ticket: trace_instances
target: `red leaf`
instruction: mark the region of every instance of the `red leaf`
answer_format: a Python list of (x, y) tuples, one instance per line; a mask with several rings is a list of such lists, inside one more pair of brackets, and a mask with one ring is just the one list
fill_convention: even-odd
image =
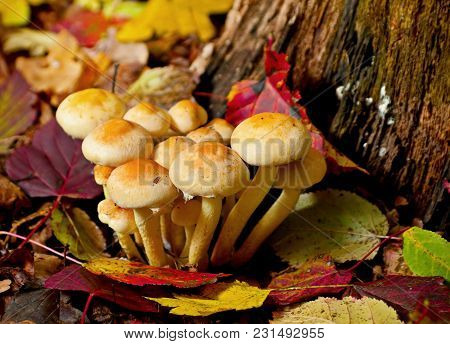
[(64, 196), (74, 198), (93, 198), (101, 193), (101, 188), (95, 183), (92, 173), (93, 166), (83, 156), (81, 150), (81, 141), (70, 138), (58, 125), (54, 119), (35, 132), (31, 145), (16, 149), (6, 162), (5, 166), (8, 176), (15, 181), (32, 197)]
[(70, 265), (52, 276), (45, 281), (44, 288), (68, 291), (82, 291), (112, 302), (130, 310), (146, 312), (158, 312), (158, 308), (156, 304), (146, 299), (129, 287), (112, 281), (97, 275), (91, 273), (82, 267), (77, 265)]
[(229, 276), (226, 274), (218, 274), (195, 272), (190, 272), (178, 270), (170, 268), (155, 267), (132, 261), (107, 258), (99, 258), (90, 261), (84, 265), (87, 269), (93, 273), (106, 276), (112, 279), (128, 284), (137, 286), (152, 285), (166, 285), (181, 288), (192, 288), (216, 282), (218, 278)]
[(347, 286), (341, 286), (348, 284), (352, 278), (352, 272), (341, 272), (337, 271), (334, 265), (329, 258), (322, 259), (303, 264), (300, 268), (292, 272), (284, 273), (275, 277), (270, 283), (268, 289), (282, 289), (295, 287), (300, 289), (284, 290), (272, 290), (269, 295), (269, 300), (278, 305), (286, 305), (297, 302), (317, 296), (327, 294), (336, 294), (342, 291)]
[(366, 283), (357, 283), (352, 288), (361, 296), (374, 297), (383, 300), (402, 311), (411, 312), (419, 308), (426, 308), (428, 317), (443, 321), (450, 321), (450, 288), (444, 284), (444, 279), (440, 277), (423, 277), (395, 275), (388, 275), (383, 279)]

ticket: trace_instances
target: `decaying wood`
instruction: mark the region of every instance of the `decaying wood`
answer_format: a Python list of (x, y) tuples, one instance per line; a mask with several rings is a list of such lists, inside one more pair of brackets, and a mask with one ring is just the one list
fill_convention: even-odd
[[(233, 82), (246, 78), (262, 78), (263, 48), (269, 36), (273, 36), (276, 49), (287, 52), (293, 68), (290, 81), (293, 87), (301, 90), (312, 119), (342, 151), (367, 169), (388, 189), (407, 197), (415, 204), (417, 213), (429, 222), (445, 197), (443, 183), (449, 171), (448, 147), (450, 108), (448, 100), (450, 60), (449, 34), (450, 26), (448, 6), (444, 0), (360, 0), (237, 0), (227, 19), (226, 28), (217, 43), (214, 55), (203, 78), (214, 94), (226, 95)], [(213, 100), (210, 105), (213, 114), (218, 115), (224, 112), (224, 102)], [(437, 215), (445, 222), (448, 212)]]

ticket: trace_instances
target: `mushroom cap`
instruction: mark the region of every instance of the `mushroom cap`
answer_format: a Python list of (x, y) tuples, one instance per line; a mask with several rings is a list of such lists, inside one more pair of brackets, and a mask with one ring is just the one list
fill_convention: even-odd
[(308, 131), (301, 121), (285, 114), (273, 113), (260, 113), (245, 120), (238, 125), (233, 132), (231, 139), (231, 146), (248, 164), (257, 166), (282, 165), (303, 158), (311, 147), (311, 138)]
[(215, 142), (204, 142), (197, 143), (180, 153), (170, 166), (169, 173), (172, 182), (186, 195), (208, 197), (225, 197), (234, 194), (249, 184), (249, 170), (238, 154), (223, 144)]
[(168, 131), (170, 127), (171, 122), (171, 118), (167, 111), (161, 108), (149, 103), (140, 103), (128, 110), (124, 116), (123, 119), (133, 122), (140, 125), (146, 129), (153, 137), (159, 137), (165, 135)]
[(153, 152), (153, 140), (150, 134), (141, 126), (131, 122), (121, 119), (112, 119), (98, 126), (83, 140), (82, 147), (82, 151), (87, 160), (99, 165), (115, 167), (119, 166), (130, 160), (141, 158), (147, 158), (151, 156)]
[(223, 140), (221, 135), (215, 130), (211, 128), (205, 127), (201, 127), (192, 131), (185, 136), (192, 140), (196, 143), (205, 142), (218, 142), (223, 143)]
[(112, 167), (97, 165), (95, 165), (94, 170), (94, 176), (95, 182), (99, 185), (105, 185), (113, 169)]
[(196, 103), (190, 100), (181, 100), (171, 107), (168, 112), (171, 117), (172, 121), (172, 128), (176, 131), (185, 134), (201, 126), (206, 123), (208, 116), (206, 110), (202, 107)]
[(205, 125), (206, 127), (211, 128), (218, 132), (222, 137), (223, 141), (225, 145), (229, 145), (232, 134), (235, 128), (234, 126), (224, 119), (220, 118), (215, 118)]
[(175, 203), (171, 213), (171, 219), (174, 224), (181, 226), (191, 226), (196, 224), (201, 211), (201, 201), (194, 199), (187, 201), (183, 199), (178, 199)]
[(107, 184), (107, 190), (111, 199), (119, 206), (123, 208), (160, 208), (172, 202), (178, 195), (177, 190), (170, 180), (168, 170), (151, 160), (137, 159), (128, 162), (114, 169), (109, 178)]
[(305, 189), (321, 181), (325, 175), (327, 170), (327, 167), (325, 159), (319, 151), (314, 149), (310, 149), (306, 156), (303, 159), (292, 162), (286, 165), (279, 166), (278, 171), (277, 178), (273, 185), (273, 187), (281, 189)]
[(136, 230), (136, 226), (133, 212), (131, 209), (127, 209), (121, 208), (115, 205), (113, 201), (109, 199), (106, 199), (99, 202), (98, 207), (97, 206), (99, 220), (103, 223), (107, 224), (115, 231), (124, 234), (128, 234), (132, 233)]
[(66, 133), (74, 138), (83, 139), (95, 128), (99, 125), (113, 118), (121, 118), (124, 114), (126, 110), (125, 104), (119, 97), (112, 93), (102, 89), (91, 88), (76, 92), (70, 95), (63, 100), (56, 111), (56, 120)]
[(195, 142), (188, 138), (183, 136), (173, 136), (156, 145), (154, 151), (153, 160), (157, 162), (160, 165), (168, 169), (169, 169), (171, 164), (180, 152), (193, 145)]

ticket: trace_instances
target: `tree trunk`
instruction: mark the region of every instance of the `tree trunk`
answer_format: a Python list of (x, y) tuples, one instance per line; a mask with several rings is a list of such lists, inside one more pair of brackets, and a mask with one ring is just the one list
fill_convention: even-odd
[[(445, 222), (448, 212), (444, 203), (444, 211), (436, 215), (439, 202), (448, 201), (443, 184), (449, 169), (448, 147), (450, 108), (448, 100), (449, 88), (449, 12), (444, 0), (254, 0), (237, 0), (228, 16), (225, 28), (217, 43), (212, 60), (203, 78), (214, 94), (226, 95), (234, 82), (245, 78), (260, 79), (263, 75), (263, 48), (269, 36), (273, 36), (275, 48), (287, 52), (292, 68), (290, 83), (294, 89), (300, 89), (312, 120), (340, 150), (368, 170), (386, 188), (406, 197), (413, 203), (416, 213), (427, 222), (434, 216)], [(212, 101), (209, 108), (216, 117), (224, 112), (224, 102)]]

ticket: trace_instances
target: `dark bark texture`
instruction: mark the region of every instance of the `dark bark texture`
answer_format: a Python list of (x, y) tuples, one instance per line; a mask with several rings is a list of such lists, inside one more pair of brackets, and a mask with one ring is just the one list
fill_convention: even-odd
[[(273, 37), (275, 48), (288, 54), (292, 69), (290, 81), (292, 87), (301, 91), (311, 119), (341, 151), (365, 168), (387, 189), (408, 198), (418, 214), (426, 223), (438, 215), (438, 223), (446, 222), (448, 201), (443, 185), (449, 169), (449, 157), (448, 140), (450, 128), (449, 82), (450, 58), (449, 35), (450, 27), (448, 2), (440, 0), (237, 0), (227, 19), (226, 26), (216, 45), (215, 52), (203, 78), (214, 94), (226, 95), (234, 82), (243, 79), (258, 79), (262, 77), (263, 48), (269, 37)], [(212, 100), (209, 107), (214, 115), (223, 114), (224, 102)]]

